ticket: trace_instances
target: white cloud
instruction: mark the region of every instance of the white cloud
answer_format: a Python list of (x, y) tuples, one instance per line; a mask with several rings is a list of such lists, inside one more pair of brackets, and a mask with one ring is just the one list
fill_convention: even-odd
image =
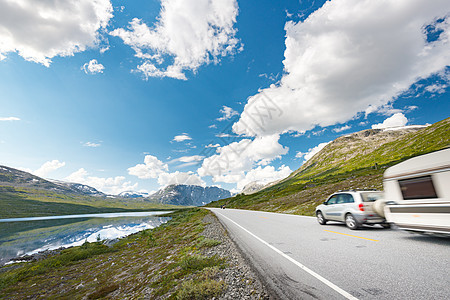
[(194, 156), (185, 156), (177, 158), (171, 161), (172, 162), (183, 162), (185, 163), (196, 162), (200, 161), (204, 159), (204, 156), (196, 155), (192, 155)]
[(103, 73), (103, 71), (105, 68), (101, 63), (100, 65), (96, 59), (92, 59), (89, 63), (85, 63), (82, 68), (86, 74), (94, 74)]
[(265, 165), (287, 153), (290, 148), (279, 145), (279, 135), (273, 135), (271, 136), (257, 137), (253, 139), (244, 139), (238, 142), (234, 142), (222, 147), (217, 147), (217, 154), (204, 159), (202, 165), (198, 170), (199, 176), (212, 176), (214, 182), (237, 183), (245, 177), (245, 172), (249, 171), (256, 165)]
[(308, 152), (304, 153), (300, 152), (297, 152), (296, 157), (299, 158), (303, 157), (304, 159), (304, 163), (311, 159), (314, 155), (321, 151), (324, 147), (330, 143), (332, 141), (328, 142), (321, 143), (318, 145), (314, 147), (309, 149)]
[(136, 166), (128, 168), (128, 173), (131, 175), (137, 176), (138, 178), (143, 179), (157, 178), (161, 174), (168, 170), (168, 165), (159, 160), (157, 157), (150, 155), (146, 155), (144, 159), (144, 164), (137, 164)]
[(169, 173), (161, 173), (158, 177), (158, 183), (162, 186), (166, 186), (172, 184), (178, 184), (193, 185), (206, 186), (206, 184), (198, 175), (193, 173), (194, 172), (183, 172), (175, 171), (177, 172)]
[(206, 148), (215, 148), (220, 147), (220, 144), (208, 144), (208, 145), (204, 147)]
[(36, 176), (43, 177), (45, 177), (50, 173), (64, 166), (65, 166), (65, 162), (61, 162), (58, 160), (51, 160), (53, 161), (48, 161), (44, 163), (41, 167), (33, 172)]
[(222, 121), (232, 119), (230, 118), (236, 115), (239, 115), (239, 113), (231, 108), (232, 107), (224, 106), (223, 107), (220, 111), (220, 112), (222, 115), (222, 117), (215, 119), (218, 121)]
[(192, 140), (192, 139), (187, 133), (183, 133), (180, 135), (178, 135), (173, 138), (173, 141), (180, 142), (188, 140)]
[[(277, 85), (272, 85), (249, 98), (239, 121), (232, 128), (237, 133), (251, 136), (277, 134), (293, 131), (307, 131), (318, 125), (324, 127), (346, 122), (369, 107), (378, 108), (394, 100), (418, 80), (440, 72), (450, 64), (450, 2), (445, 0), (427, 1), (405, 0), (378, 1), (362, 0), (335, 0), (327, 2), (304, 21), (299, 23), (287, 22), (285, 27), (286, 31), (284, 68), (285, 74)], [(429, 24), (433, 24), (443, 31), (438, 39), (428, 43), (423, 29)], [(270, 99), (277, 107), (271, 116), (266, 109), (261, 123), (261, 99)], [(436, 19), (446, 17), (444, 21), (437, 24)]]
[(233, 28), (238, 12), (238, 6), (236, 0), (162, 0), (160, 14), (156, 23), (151, 27), (147, 26), (142, 19), (135, 18), (130, 22), (127, 29), (120, 28), (113, 31), (109, 34), (119, 37), (136, 52), (136, 57), (143, 59), (144, 63), (136, 68), (143, 73), (145, 77), (168, 77), (186, 80), (185, 70), (196, 71), (200, 66), (212, 62), (218, 62), (221, 56), (227, 56), (235, 52), (239, 42), (235, 37), (236, 29)]
[(213, 129), (217, 128), (217, 125), (213, 124), (209, 126), (208, 127), (208, 128), (212, 128)]
[(100, 42), (100, 31), (104, 30), (112, 17), (113, 8), (109, 0), (50, 1), (20, 0), (22, 1), (0, 1), (0, 58), (4, 58), (7, 53), (16, 52), (26, 60), (42, 64), (48, 67), (55, 56), (71, 56), (88, 48), (97, 46)]
[(406, 125), (408, 121), (408, 119), (401, 113), (397, 113), (392, 116), (384, 120), (383, 123), (376, 124), (372, 125), (372, 129), (383, 129), (395, 127), (401, 127)]
[(444, 84), (433, 84), (428, 86), (427, 87), (426, 85), (425, 90), (431, 93), (436, 93), (441, 94), (445, 92), (445, 90), (448, 86)]
[(97, 147), (99, 147), (102, 145), (99, 143), (91, 142), (87, 142), (83, 144), (83, 146), (88, 147), (95, 147), (93, 148)]
[(174, 159), (169, 162), (169, 164), (174, 163), (181, 162), (184, 163), (177, 166), (179, 168), (196, 165), (204, 159), (204, 156), (198, 155), (194, 155), (192, 156), (185, 156)]
[(237, 137), (237, 135), (233, 135), (226, 133), (222, 133), (214, 135), (219, 138), (235, 137)]
[(21, 118), (13, 117), (0, 117), (0, 121), (19, 121), (20, 119)]
[(106, 178), (92, 176), (88, 176), (88, 172), (83, 168), (79, 169), (65, 178), (66, 181), (83, 184), (93, 187), (102, 192), (115, 195), (120, 193), (124, 191), (136, 190), (138, 186), (137, 182), (134, 184), (130, 181), (125, 181), (125, 177), (121, 176), (112, 177)]
[(410, 112), (415, 110), (418, 109), (418, 106), (412, 105), (411, 106), (407, 106), (405, 107), (406, 111), (406, 112)]
[(333, 129), (333, 131), (337, 133), (350, 129), (352, 127), (349, 125), (344, 125), (344, 126), (336, 128)]
[(255, 181), (261, 184), (267, 184), (274, 181), (285, 178), (291, 174), (292, 170), (287, 166), (283, 165), (276, 170), (273, 166), (267, 166), (263, 167), (259, 166), (246, 173), (245, 177), (237, 183), (237, 190), (241, 190), (248, 184)]

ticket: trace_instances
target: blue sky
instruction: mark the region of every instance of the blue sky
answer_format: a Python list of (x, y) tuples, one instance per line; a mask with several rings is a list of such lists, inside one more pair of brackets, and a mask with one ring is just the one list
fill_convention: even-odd
[(170, 183), (214, 185), (237, 191), (251, 181), (268, 182), (285, 177), (321, 146), (341, 135), (365, 129), (433, 123), (449, 117), (450, 45), (450, 4), (446, 1), (387, 1), (383, 2), (347, 0), (325, 1), (242, 1), (227, 0), (203, 1), (197, 0), (131, 1), (88, 0), (75, 3), (34, 3), (30, 0), (19, 5), (5, 2), (0, 7), (0, 82), (0, 164), (27, 170), (42, 177), (86, 183), (112, 195), (127, 190), (152, 192)]

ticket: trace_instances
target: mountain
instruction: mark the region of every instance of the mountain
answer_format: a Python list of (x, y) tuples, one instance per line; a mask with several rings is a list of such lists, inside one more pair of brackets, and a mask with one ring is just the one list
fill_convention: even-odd
[(227, 190), (221, 188), (215, 187), (204, 187), (193, 185), (170, 185), (151, 195), (148, 199), (155, 202), (165, 204), (179, 205), (192, 206), (201, 206), (211, 202), (230, 197), (231, 193)]
[(104, 197), (107, 195), (103, 193), (90, 186), (77, 183), (66, 182), (57, 180), (50, 180), (49, 178), (49, 181), (56, 184), (57, 185), (69, 188), (69, 189), (75, 193), (79, 193), (79, 194), (92, 196), (99, 197)]
[(4, 186), (20, 188), (29, 188), (48, 191), (63, 194), (71, 194), (87, 196), (93, 196), (102, 197), (107, 195), (91, 187), (86, 185), (55, 180), (47, 180), (23, 171), (5, 166), (0, 166), (0, 186)]
[(149, 196), (149, 194), (144, 192), (126, 191), (125, 191), (118, 194), (118, 197), (127, 198), (144, 198)]
[(288, 177), (255, 193), (249, 195), (239, 194), (234, 197), (211, 203), (207, 206), (218, 206), (225, 204), (230, 207), (309, 215), (313, 215), (315, 207), (325, 200), (327, 196), (338, 190), (358, 188), (382, 189), (383, 172), (386, 168), (412, 157), (439, 150), (450, 146), (450, 117), (430, 126), (411, 126), (386, 130), (380, 129), (369, 129), (339, 137), (327, 145)]
[(249, 195), (257, 192), (263, 189), (264, 189), (265, 185), (256, 181), (253, 181), (244, 186), (244, 187), (241, 192), (241, 193), (245, 195)]

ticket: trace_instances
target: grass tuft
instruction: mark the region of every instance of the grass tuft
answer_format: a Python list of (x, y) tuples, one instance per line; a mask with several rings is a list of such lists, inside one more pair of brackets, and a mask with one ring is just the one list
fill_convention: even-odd
[(221, 242), (217, 240), (213, 239), (209, 239), (208, 238), (201, 240), (198, 244), (198, 248), (210, 248), (218, 245), (222, 243)]
[(222, 292), (225, 286), (223, 281), (206, 280), (202, 281), (190, 280), (182, 284), (180, 289), (177, 294), (177, 299), (183, 300), (188, 299), (210, 299), (214, 297), (218, 297)]
[(207, 257), (199, 255), (190, 255), (182, 258), (181, 263), (180, 261), (180, 266), (182, 270), (203, 270), (204, 268), (218, 266), (223, 266), (225, 262), (225, 260), (215, 255), (211, 257)]

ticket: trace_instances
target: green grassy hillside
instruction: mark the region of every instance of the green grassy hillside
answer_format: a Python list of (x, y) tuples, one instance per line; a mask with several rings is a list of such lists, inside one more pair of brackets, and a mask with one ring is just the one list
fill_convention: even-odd
[(309, 215), (313, 215), (315, 207), (324, 201), (326, 197), (337, 190), (355, 188), (369, 188), (382, 189), (382, 176), (386, 168), (412, 157), (442, 149), (450, 146), (450, 118), (443, 120), (425, 128), (390, 131), (375, 130), (371, 129), (341, 137), (329, 144), (289, 177), (270, 187), (251, 195), (244, 195), (240, 194), (234, 197), (214, 202), (207, 205), (217, 207), (225, 203), (229, 207)]
[(98, 213), (149, 210), (168, 210), (179, 209), (179, 206), (159, 204), (137, 199), (110, 198), (106, 198), (90, 196), (81, 196), (66, 194), (62, 194), (50, 191), (20, 187), (0, 186), (0, 218), (31, 217), (55, 215)]

